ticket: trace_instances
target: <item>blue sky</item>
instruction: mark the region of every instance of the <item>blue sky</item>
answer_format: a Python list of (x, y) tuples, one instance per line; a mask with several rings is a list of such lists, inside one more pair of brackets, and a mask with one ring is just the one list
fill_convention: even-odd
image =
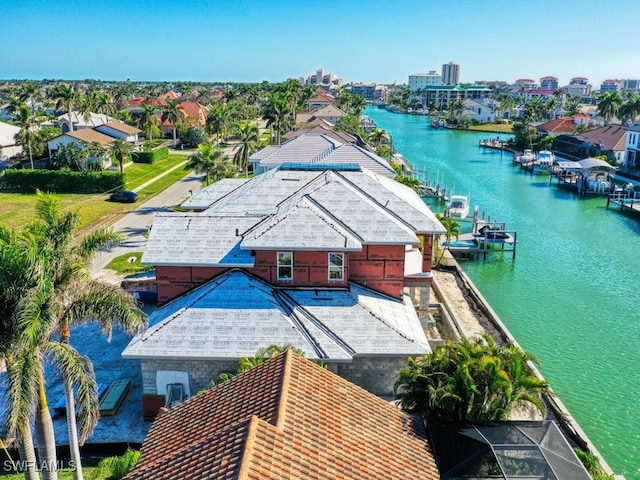
[(640, 4), (637, 0), (540, 0), (525, 3), (518, 0), (339, 0), (332, 2), (297, 0), (96, 0), (92, 1), (0, 0), (3, 31), (0, 42), (0, 79), (79, 79), (92, 78), (106, 80), (213, 81), (276, 82), (292, 77), (306, 77), (320, 67), (352, 82), (406, 83), (410, 73), (438, 70), (450, 60), (461, 65), (461, 81), (534, 79), (553, 74), (564, 85), (574, 76), (586, 76), (596, 89), (605, 78), (640, 78), (640, 55), (636, 35)]

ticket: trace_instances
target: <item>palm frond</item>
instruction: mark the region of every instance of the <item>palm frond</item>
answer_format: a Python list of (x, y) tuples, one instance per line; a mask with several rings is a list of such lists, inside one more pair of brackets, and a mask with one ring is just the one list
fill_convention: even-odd
[(84, 259), (88, 259), (98, 251), (103, 248), (109, 248), (121, 242), (125, 238), (122, 234), (111, 229), (101, 229), (83, 238), (78, 248), (80, 256)]
[(58, 368), (62, 376), (77, 392), (76, 397), (77, 416), (79, 428), (78, 434), (80, 443), (83, 443), (96, 426), (99, 418), (99, 400), (95, 375), (92, 364), (89, 358), (81, 354), (69, 344), (57, 342), (49, 342), (46, 346), (47, 359)]
[(8, 388), (6, 397), (8, 404), (8, 416), (6, 420), (6, 429), (10, 436), (23, 433), (33, 418), (38, 398), (37, 389), (37, 380), (42, 364), (40, 350), (23, 345), (14, 351), (10, 358), (6, 358)]
[(60, 323), (75, 324), (97, 321), (105, 334), (110, 338), (113, 326), (117, 325), (127, 332), (132, 334), (137, 333), (146, 327), (147, 321), (146, 315), (138, 307), (133, 297), (119, 287), (99, 281), (88, 281), (76, 286), (69, 292), (68, 302)]

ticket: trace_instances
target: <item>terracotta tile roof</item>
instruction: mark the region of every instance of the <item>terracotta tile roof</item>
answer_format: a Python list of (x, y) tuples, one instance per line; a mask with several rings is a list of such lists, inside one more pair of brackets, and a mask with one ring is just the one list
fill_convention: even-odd
[(162, 414), (155, 421), (142, 447), (142, 459), (125, 480), (206, 479), (273, 480), (288, 479), (322, 480), (343, 479), (384, 480), (415, 478), (437, 480), (439, 476), (431, 449), (421, 422), (407, 415), (391, 404), (363, 390), (321, 367), (289, 351)]
[(181, 96), (177, 93), (173, 91), (170, 91), (166, 93), (159, 96), (158, 98), (161, 99), (165, 100), (170, 99), (176, 99), (180, 97)]
[(191, 102), (183, 102), (179, 104), (180, 107), (184, 112), (187, 117), (196, 118), (198, 119), (206, 117), (206, 108), (201, 104), (197, 102)]
[(583, 140), (597, 144), (600, 146), (601, 150), (616, 151), (624, 151), (625, 149), (628, 128), (622, 125), (613, 124), (597, 128), (584, 133), (579, 136)]
[(573, 120), (573, 117), (560, 117), (536, 126), (537, 130), (546, 132), (557, 133), (571, 133), (575, 129), (576, 125)]

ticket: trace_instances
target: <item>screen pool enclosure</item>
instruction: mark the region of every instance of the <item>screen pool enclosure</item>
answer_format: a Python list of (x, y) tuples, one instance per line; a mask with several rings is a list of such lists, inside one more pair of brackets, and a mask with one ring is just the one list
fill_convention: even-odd
[(429, 426), (432, 444), (440, 473), (442, 479), (483, 479), (488, 478), (552, 480), (590, 480), (590, 476), (555, 423), (551, 421), (526, 421), (521, 422), (433, 425)]

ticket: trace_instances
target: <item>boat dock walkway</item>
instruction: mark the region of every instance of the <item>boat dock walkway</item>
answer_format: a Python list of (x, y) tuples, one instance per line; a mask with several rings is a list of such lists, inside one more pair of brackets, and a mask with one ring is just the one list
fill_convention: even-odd
[[(487, 259), (488, 254), (502, 252), (512, 252), (512, 260), (515, 260), (518, 240), (516, 230), (507, 230), (505, 222), (501, 222), (491, 221), (490, 217), (485, 218), (484, 211), (480, 216), (476, 206), (471, 222), (472, 226), (472, 232), (460, 234), (456, 240), (452, 239), (448, 242), (442, 242), (441, 247), (446, 248), (453, 254), (467, 255), (474, 256), (477, 260), (482, 254), (483, 260)], [(456, 220), (464, 224), (466, 220)]]
[(640, 214), (640, 197), (636, 197), (636, 192), (629, 190), (624, 190), (620, 191), (615, 191), (607, 196), (607, 209), (612, 204), (618, 206), (621, 211), (632, 213)]

